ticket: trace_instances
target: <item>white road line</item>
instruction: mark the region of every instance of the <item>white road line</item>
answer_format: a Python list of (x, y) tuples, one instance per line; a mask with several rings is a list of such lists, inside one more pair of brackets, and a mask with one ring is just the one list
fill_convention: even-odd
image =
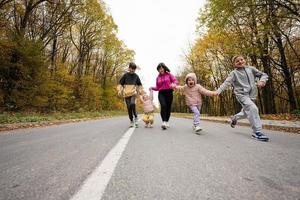
[(136, 128), (129, 128), (129, 129), (122, 137), (118, 142), (110, 151), (106, 156), (101, 163), (93, 172), (84, 182), (80, 189), (77, 192), (71, 199), (72, 200), (100, 200), (102, 197), (105, 191), (106, 187), (110, 180), (113, 173), (122, 154), (125, 149), (128, 142), (135, 129)]

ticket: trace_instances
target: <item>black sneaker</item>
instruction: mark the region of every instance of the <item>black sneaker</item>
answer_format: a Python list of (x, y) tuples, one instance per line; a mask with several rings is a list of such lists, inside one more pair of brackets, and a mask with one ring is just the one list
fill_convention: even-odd
[(233, 116), (231, 116), (230, 121), (230, 125), (232, 128), (236, 128), (235, 127), (237, 123), (237, 121), (235, 117)]
[(252, 134), (252, 136), (255, 140), (256, 139), (260, 141), (264, 141), (267, 142), (269, 139), (267, 136), (260, 132), (255, 132), (257, 133)]

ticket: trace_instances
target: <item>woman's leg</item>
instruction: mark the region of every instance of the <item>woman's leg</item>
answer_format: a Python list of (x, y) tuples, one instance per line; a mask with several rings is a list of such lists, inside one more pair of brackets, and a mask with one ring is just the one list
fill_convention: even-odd
[(167, 105), (165, 93), (164, 91), (159, 91), (158, 98), (160, 103), (161, 111), (160, 110), (161, 117), (163, 122), (167, 121)]
[(173, 90), (168, 90), (166, 97), (167, 108), (166, 109), (166, 121), (168, 122), (171, 115), (171, 109), (173, 98)]

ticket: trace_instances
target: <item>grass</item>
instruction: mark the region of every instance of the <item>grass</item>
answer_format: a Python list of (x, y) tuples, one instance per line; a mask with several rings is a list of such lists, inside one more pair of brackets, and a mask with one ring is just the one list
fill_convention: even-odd
[(0, 124), (11, 124), (15, 123), (36, 122), (57, 121), (58, 121), (77, 119), (87, 119), (104, 118), (108, 117), (125, 115), (127, 114), (123, 111), (93, 111), (89, 112), (64, 112), (66, 113), (60, 112), (47, 113), (25, 112), (5, 112), (0, 114)]

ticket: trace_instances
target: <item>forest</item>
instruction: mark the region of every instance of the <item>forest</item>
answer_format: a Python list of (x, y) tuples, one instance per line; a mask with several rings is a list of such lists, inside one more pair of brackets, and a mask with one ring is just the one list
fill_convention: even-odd
[[(135, 51), (130, 49), (117, 37), (118, 29), (104, 1), (94, 0), (0, 0), (0, 111), (35, 111), (40, 112), (63, 111), (88, 111), (117, 110), (124, 109), (123, 103), (116, 95), (115, 87), (120, 77), (126, 69), (129, 62), (134, 60)], [(189, 72), (195, 72), (201, 85), (211, 90), (217, 89), (222, 83), (233, 68), (231, 60), (234, 55), (243, 55), (249, 64), (270, 75), (266, 86), (259, 90), (257, 104), (261, 114), (299, 113), (300, 93), (300, 6), (299, 0), (207, 0), (205, 7), (199, 10), (196, 29), (198, 36), (194, 43), (188, 44), (189, 48), (184, 54), (185, 66), (176, 76), (183, 85), (185, 75)], [(229, 115), (242, 109), (230, 89), (215, 98), (204, 97), (202, 112), (211, 115)], [(182, 95), (176, 93), (173, 105), (173, 112), (189, 112)]]
[[(248, 65), (253, 66), (269, 75), (269, 79), (265, 87), (259, 90), (257, 101), (258, 108), (262, 114), (299, 113), (300, 93), (300, 2), (295, 0), (208, 0), (206, 4), (205, 8), (201, 9), (197, 21), (197, 29), (198, 37), (194, 44), (190, 44), (187, 52), (183, 53), (186, 64), (183, 69), (178, 75), (181, 84), (184, 84), (184, 78), (187, 73), (192, 71), (196, 73), (200, 84), (211, 90), (215, 90), (221, 85), (228, 75), (234, 69), (231, 59), (236, 55), (241, 55), (245, 57)], [(202, 112), (211, 115), (229, 115), (238, 112), (241, 108), (232, 91), (229, 89), (217, 98), (205, 97), (202, 108)], [(185, 105), (183, 96), (177, 93), (175, 99), (173, 110), (177, 112), (188, 112), (188, 108)]]
[(103, 1), (95, 0), (0, 0), (0, 111), (33, 111), (40, 112), (63, 111), (86, 111), (117, 110), (123, 107), (123, 102), (116, 97), (115, 84), (134, 57), (134, 51), (130, 49), (117, 37), (118, 29), (107, 7)]

